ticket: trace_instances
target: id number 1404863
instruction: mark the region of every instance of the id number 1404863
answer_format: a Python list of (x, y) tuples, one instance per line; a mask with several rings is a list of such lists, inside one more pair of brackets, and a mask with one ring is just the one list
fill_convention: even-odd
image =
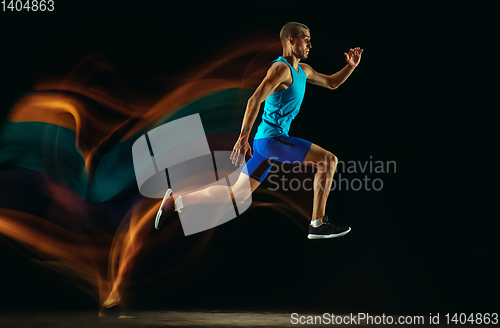
[(44, 12), (45, 11), (54, 11), (55, 7), (54, 6), (54, 0), (9, 0), (4, 0), (0, 2), (2, 6), (2, 11), (18, 11), (16, 12), (25, 11), (34, 11), (32, 12), (40, 11)]

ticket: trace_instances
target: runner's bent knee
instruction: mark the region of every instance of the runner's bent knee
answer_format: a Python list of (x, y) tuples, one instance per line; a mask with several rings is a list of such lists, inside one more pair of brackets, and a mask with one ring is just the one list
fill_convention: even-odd
[(315, 163), (320, 170), (323, 171), (333, 171), (335, 168), (338, 162), (338, 158), (333, 154), (332, 153), (327, 151), (323, 154), (323, 158), (317, 162)]

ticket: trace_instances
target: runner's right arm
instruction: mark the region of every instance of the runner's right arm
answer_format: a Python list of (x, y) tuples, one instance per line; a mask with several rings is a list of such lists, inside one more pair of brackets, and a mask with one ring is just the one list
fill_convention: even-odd
[(257, 88), (252, 96), (248, 100), (240, 134), (240, 135), (233, 149), (231, 156), (232, 163), (236, 165), (242, 165), (244, 161), (247, 151), (251, 157), (252, 155), (251, 148), (248, 141), (251, 130), (259, 112), (260, 106), (277, 87), (288, 78), (291, 73), (288, 65), (281, 63), (274, 63), (268, 71), (266, 76)]

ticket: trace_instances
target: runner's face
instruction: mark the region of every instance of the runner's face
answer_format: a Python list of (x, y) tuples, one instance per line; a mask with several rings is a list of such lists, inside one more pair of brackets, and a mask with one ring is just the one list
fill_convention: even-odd
[(295, 56), (300, 59), (307, 59), (309, 52), (310, 49), (312, 48), (310, 32), (303, 28), (301, 33), (298, 37), (293, 39), (292, 49)]

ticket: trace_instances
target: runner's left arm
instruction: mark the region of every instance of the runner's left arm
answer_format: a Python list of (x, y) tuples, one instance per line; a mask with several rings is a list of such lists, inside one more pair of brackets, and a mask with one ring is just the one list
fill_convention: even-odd
[(307, 76), (307, 81), (312, 84), (320, 86), (333, 90), (339, 87), (351, 74), (357, 66), (359, 64), (363, 50), (358, 47), (353, 49), (350, 49), (349, 53), (344, 53), (345, 60), (347, 64), (343, 69), (331, 75), (327, 75), (320, 73), (316, 72), (312, 67), (306, 64), (302, 63), (300, 64)]

